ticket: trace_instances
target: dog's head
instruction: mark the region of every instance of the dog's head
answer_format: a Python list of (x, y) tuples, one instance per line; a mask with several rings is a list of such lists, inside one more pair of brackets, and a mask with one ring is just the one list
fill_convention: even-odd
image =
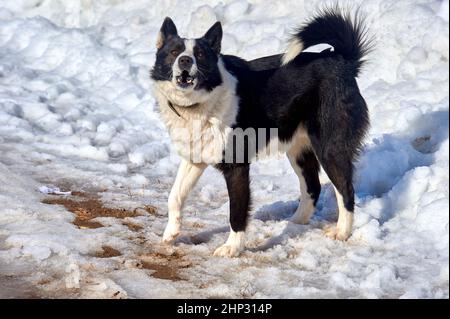
[(179, 91), (188, 93), (194, 91), (198, 91), (205, 90), (209, 92), (222, 83), (222, 80), (218, 65), (221, 48), (222, 34), (222, 27), (219, 21), (209, 29), (203, 37), (196, 39), (189, 39), (181, 38), (174, 23), (170, 18), (166, 18), (159, 33), (157, 43), (157, 51), (155, 64), (151, 72), (151, 76), (154, 81), (169, 82)]

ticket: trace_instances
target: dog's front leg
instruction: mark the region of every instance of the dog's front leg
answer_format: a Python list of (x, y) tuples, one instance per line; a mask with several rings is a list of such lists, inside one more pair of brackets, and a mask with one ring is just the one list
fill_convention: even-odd
[(174, 241), (181, 231), (181, 211), (187, 197), (192, 189), (195, 185), (207, 166), (206, 164), (195, 164), (183, 159), (179, 167), (175, 182), (170, 193), (168, 201), (168, 210), (169, 220), (163, 235), (163, 243), (169, 243)]
[(247, 218), (250, 205), (250, 195), (249, 164), (225, 164), (218, 167), (223, 173), (226, 181), (229, 196), (230, 206), (230, 233), (227, 242), (216, 250), (215, 249), (214, 256), (231, 257), (238, 256), (245, 246), (244, 235), (247, 222)]

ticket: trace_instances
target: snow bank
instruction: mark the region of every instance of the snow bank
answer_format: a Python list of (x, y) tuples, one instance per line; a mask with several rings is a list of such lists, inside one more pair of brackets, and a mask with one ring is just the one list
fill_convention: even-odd
[[(354, 235), (347, 244), (325, 239), (321, 228), (335, 222), (336, 207), (334, 195), (326, 176), (321, 176), (324, 185), (318, 211), (309, 226), (290, 225), (286, 220), (296, 209), (299, 189), (297, 180), (286, 160), (265, 160), (252, 167), (254, 210), (248, 233), (247, 252), (239, 259), (219, 261), (210, 254), (226, 238), (228, 202), (223, 180), (214, 170), (208, 170), (185, 208), (185, 234), (173, 249), (158, 244), (166, 221), (166, 201), (179, 159), (172, 149), (163, 124), (159, 119), (147, 72), (154, 62), (156, 36), (164, 16), (172, 16), (184, 36), (200, 36), (218, 19), (224, 24), (224, 52), (250, 59), (281, 52), (292, 29), (310, 16), (322, 1), (217, 0), (209, 1), (88, 0), (3, 1), (0, 7), (0, 218), (0, 274), (20, 276), (50, 295), (63, 296), (74, 290), (79, 297), (279, 297), (448, 298), (448, 240), (449, 174), (448, 169), (449, 49), (448, 0), (356, 1), (368, 15), (369, 29), (377, 37), (377, 47), (359, 80), (370, 109), (372, 126), (356, 172), (357, 211)], [(115, 218), (102, 218), (103, 229), (79, 229), (72, 225), (73, 215), (60, 207), (42, 204), (41, 185), (53, 185), (72, 190), (102, 191), (103, 200), (112, 205), (132, 209), (152, 205), (158, 206), (159, 215), (145, 215), (126, 220), (144, 227), (136, 233)], [(157, 253), (171, 255), (174, 251), (183, 256), (175, 265), (164, 259), (185, 281), (166, 280), (155, 277), (155, 270), (140, 265), (142, 257)], [(105, 244), (121, 251), (122, 256), (111, 258), (92, 258)]]

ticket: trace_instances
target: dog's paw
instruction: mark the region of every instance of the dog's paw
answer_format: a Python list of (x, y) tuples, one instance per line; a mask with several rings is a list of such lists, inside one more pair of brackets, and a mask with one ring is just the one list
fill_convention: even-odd
[(171, 244), (175, 241), (179, 234), (172, 234), (168, 235), (164, 234), (163, 236), (162, 243), (165, 244)]
[(217, 257), (229, 257), (229, 258), (233, 257), (237, 257), (242, 252), (242, 248), (241, 248), (238, 246), (225, 244), (216, 249), (213, 255)]
[(179, 235), (180, 233), (180, 227), (169, 224), (166, 228), (163, 235), (162, 242), (165, 244), (170, 244), (174, 242)]
[(351, 233), (350, 231), (340, 230), (338, 227), (334, 226), (330, 226), (325, 229), (325, 235), (328, 237), (332, 239), (341, 241), (345, 241), (350, 237)]

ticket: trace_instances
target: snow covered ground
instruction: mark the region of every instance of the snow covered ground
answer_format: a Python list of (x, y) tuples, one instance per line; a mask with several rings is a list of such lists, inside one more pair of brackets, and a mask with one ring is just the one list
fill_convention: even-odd
[[(337, 209), (331, 185), (325, 176), (321, 176), (324, 184), (318, 211), (309, 226), (292, 225), (286, 220), (296, 209), (299, 191), (297, 179), (285, 158), (262, 161), (252, 167), (253, 210), (248, 232), (247, 251), (238, 259), (222, 259), (211, 256), (214, 249), (225, 241), (228, 229), (228, 200), (224, 182), (218, 173), (209, 169), (195, 190), (184, 211), (184, 234), (173, 248), (159, 243), (166, 221), (166, 201), (179, 159), (170, 146), (168, 136), (156, 112), (148, 72), (154, 61), (156, 35), (164, 17), (172, 16), (184, 36), (201, 36), (217, 18), (224, 24), (224, 52), (249, 59), (282, 52), (290, 31), (326, 1), (286, 0), (214, 0), (210, 1), (154, 0), (1, 0), (0, 5), (0, 297), (187, 298), (191, 297), (308, 298), (449, 298), (449, 31), (448, 0), (359, 0), (368, 16), (370, 31), (377, 37), (377, 47), (359, 80), (362, 91), (370, 107), (372, 127), (356, 171), (357, 209), (354, 234), (346, 244), (324, 237), (323, 228), (335, 222)], [(91, 194), (98, 193), (105, 205), (143, 212), (138, 216), (125, 218), (103, 217), (95, 219), (105, 227), (92, 229), (72, 224), (75, 216), (63, 207), (41, 203), (44, 199), (60, 197), (39, 193), (42, 185)], [(105, 246), (118, 250), (119, 257), (98, 258)], [(150, 214), (141, 209), (146, 205), (156, 206), (159, 212)], [(123, 223), (131, 223), (140, 227), (128, 227)]]

